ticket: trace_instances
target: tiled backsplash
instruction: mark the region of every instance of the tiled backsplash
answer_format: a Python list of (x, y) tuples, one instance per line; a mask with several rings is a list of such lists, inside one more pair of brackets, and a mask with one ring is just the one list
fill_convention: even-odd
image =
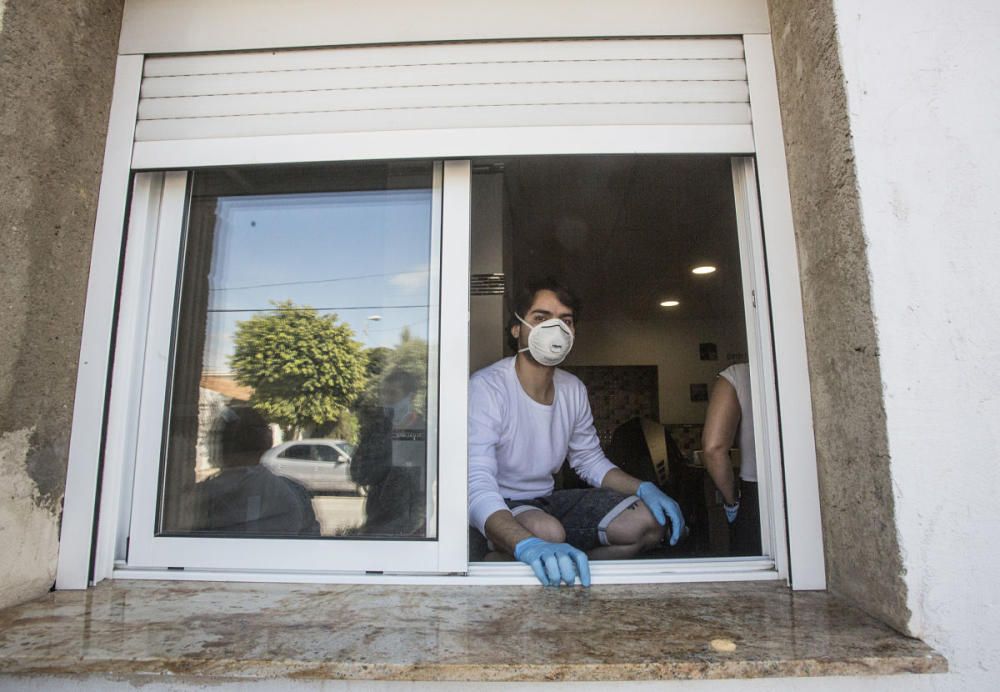
[[(596, 428), (602, 443), (606, 448), (614, 431), (618, 426), (635, 417), (659, 420), (658, 381), (658, 368), (654, 365), (636, 366), (576, 366), (563, 368), (578, 377), (587, 386)], [(691, 459), (693, 450), (701, 448), (702, 424), (667, 424), (667, 428), (685, 456)]]
[(597, 431), (605, 450), (615, 429), (623, 423), (635, 417), (649, 418), (655, 420), (659, 418), (657, 365), (643, 366), (576, 366), (564, 368), (578, 377), (587, 387)]

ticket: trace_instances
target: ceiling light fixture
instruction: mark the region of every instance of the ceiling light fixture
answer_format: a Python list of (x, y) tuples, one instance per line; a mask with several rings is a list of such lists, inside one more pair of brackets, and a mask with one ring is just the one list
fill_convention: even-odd
[(703, 265), (692, 268), (692, 273), (698, 275), (704, 275), (713, 273), (718, 269), (714, 266), (710, 265)]
[(665, 307), (674, 307), (679, 306), (680, 302), (676, 300), (667, 300), (660, 302), (660, 306)]

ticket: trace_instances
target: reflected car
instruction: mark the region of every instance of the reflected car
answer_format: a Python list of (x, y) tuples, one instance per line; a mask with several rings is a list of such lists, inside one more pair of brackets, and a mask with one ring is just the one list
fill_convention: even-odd
[(307, 439), (285, 442), (274, 447), (263, 454), (260, 463), (275, 474), (295, 481), (313, 493), (337, 493), (364, 494), (363, 489), (351, 479), (350, 465), (354, 449), (353, 445), (344, 440), (336, 439)]

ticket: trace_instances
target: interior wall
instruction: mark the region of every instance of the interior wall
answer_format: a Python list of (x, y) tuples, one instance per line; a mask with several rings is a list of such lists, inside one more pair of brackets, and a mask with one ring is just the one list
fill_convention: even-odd
[[(470, 254), (470, 271), (471, 275), (504, 273), (506, 258), (509, 254), (509, 233), (510, 219), (505, 200), (502, 173), (479, 174), (472, 175), (472, 194)], [(493, 295), (479, 295), (473, 290), (470, 300), (470, 372), (474, 372), (495, 362), (504, 356), (506, 337), (506, 318), (503, 294)]]
[(0, 608), (47, 592), (54, 580), (82, 320), (122, 5), (123, 0), (6, 0), (0, 25), (0, 220), (0, 255), (5, 259), (0, 278), (0, 487)]
[[(664, 320), (659, 322), (643, 321), (592, 321), (585, 319), (579, 323), (573, 349), (566, 361), (566, 365), (654, 365), (658, 366), (660, 421), (665, 424), (703, 424), (708, 402), (691, 402), (690, 384), (705, 383), (710, 389), (716, 375), (731, 363), (746, 360), (746, 337), (741, 320)], [(718, 360), (700, 360), (699, 345), (702, 341), (716, 344)]]

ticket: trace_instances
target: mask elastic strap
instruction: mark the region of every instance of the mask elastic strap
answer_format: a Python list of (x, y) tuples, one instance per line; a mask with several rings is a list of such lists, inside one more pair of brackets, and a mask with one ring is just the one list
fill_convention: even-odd
[[(514, 312), (515, 317), (525, 326), (528, 327), (529, 331), (533, 327), (527, 323), (521, 316)], [(530, 351), (530, 347), (525, 347), (516, 351), (519, 353), (526, 352)]]

